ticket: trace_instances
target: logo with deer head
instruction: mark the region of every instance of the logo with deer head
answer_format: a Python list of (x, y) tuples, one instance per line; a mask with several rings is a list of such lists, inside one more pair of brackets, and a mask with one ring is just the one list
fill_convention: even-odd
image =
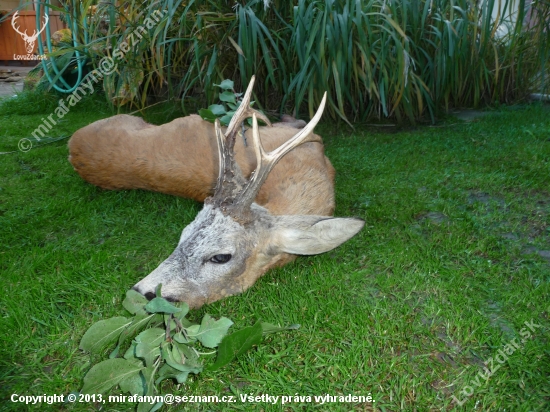
[(34, 50), (35, 44), (38, 37), (44, 30), (49, 20), (48, 15), (44, 16), (44, 22), (43, 26), (41, 30), (37, 32), (35, 28), (33, 35), (29, 36), (26, 29), (25, 32), (21, 32), (17, 26), (16, 28), (16, 21), (19, 17), (19, 12), (17, 11), (14, 15), (11, 22), (13, 28), (17, 33), (21, 35), (22, 38), (25, 42), (25, 47), (28, 54), (32, 54)]

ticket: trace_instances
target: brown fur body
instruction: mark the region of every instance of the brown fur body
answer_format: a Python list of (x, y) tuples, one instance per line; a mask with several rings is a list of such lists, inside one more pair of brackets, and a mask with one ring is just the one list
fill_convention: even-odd
[[(169, 123), (159, 126), (150, 125), (140, 118), (127, 115), (118, 115), (91, 124), (77, 131), (69, 141), (69, 160), (81, 177), (90, 183), (105, 189), (145, 189), (202, 201), (213, 194), (218, 174), (218, 155), (214, 125), (203, 120), (196, 115), (179, 118)], [(334, 168), (325, 156), (321, 138), (313, 134), (312, 141), (299, 146), (282, 158), (272, 171), (256, 197), (256, 203), (265, 207), (274, 215), (316, 215), (331, 216), (334, 211)], [(296, 133), (296, 129), (282, 124), (276, 124), (272, 127), (261, 127), (260, 131), (263, 145), (269, 151), (281, 145)], [(235, 146), (236, 160), (245, 177), (249, 176), (256, 167), (256, 160), (253, 148), (249, 145), (245, 148), (242, 137), (238, 135)], [(251, 131), (246, 131), (247, 142), (252, 142)]]

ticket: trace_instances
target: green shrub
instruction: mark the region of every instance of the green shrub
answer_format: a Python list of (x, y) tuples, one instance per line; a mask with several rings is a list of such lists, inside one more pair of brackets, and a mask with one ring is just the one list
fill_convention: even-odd
[[(534, 0), (530, 6), (531, 24), (526, 24), (525, 0), (519, 0), (519, 15), (515, 24), (503, 14), (493, 18), (490, 11), (502, 4), (494, 0), (475, 1), (471, 0), (372, 0), (363, 2), (348, 0), (299, 0), (295, 7), (291, 2), (254, 0), (231, 7), (227, 2), (198, 0), (186, 2), (162, 0), (145, 5), (134, 0), (118, 8), (102, 3), (91, 18), (82, 12), (81, 27), (86, 20), (90, 42), (84, 48), (96, 63), (106, 55), (111, 55), (125, 41), (132, 44), (114, 74), (105, 77), (104, 86), (108, 96), (117, 105), (130, 103), (141, 108), (149, 103), (148, 96), (166, 99), (179, 98), (186, 107), (194, 99), (195, 108), (216, 102), (218, 91), (213, 85), (228, 77), (246, 85), (253, 74), (257, 79), (257, 100), (270, 110), (298, 112), (306, 108), (311, 116), (326, 89), (329, 93), (327, 111), (331, 117), (351, 122), (374, 117), (392, 117), (414, 121), (426, 115), (433, 120), (438, 111), (453, 107), (476, 106), (521, 100), (532, 90), (548, 91), (546, 76), (549, 60), (550, 4), (543, 0)], [(161, 20), (145, 30), (141, 29), (159, 11), (163, 12)], [(503, 10), (512, 10), (512, 3), (506, 1)], [(83, 10), (87, 10), (88, 3), (83, 3)], [(136, 30), (143, 35), (137, 39)]]

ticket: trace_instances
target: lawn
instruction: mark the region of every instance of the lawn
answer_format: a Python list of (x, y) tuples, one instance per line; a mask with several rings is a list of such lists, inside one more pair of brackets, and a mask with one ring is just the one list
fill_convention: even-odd
[[(550, 405), (550, 111), (548, 105), (506, 107), (470, 123), (450, 118), (432, 127), (402, 128), (387, 126), (322, 124), (315, 130), (324, 137), (327, 155), (337, 170), (336, 190), (337, 216), (357, 216), (366, 220), (366, 227), (355, 237), (329, 254), (301, 258), (286, 267), (269, 272), (244, 294), (213, 303), (190, 313), (198, 321), (205, 313), (232, 318), (237, 329), (251, 325), (258, 319), (278, 325), (301, 324), (301, 329), (268, 335), (261, 344), (221, 370), (194, 375), (183, 385), (165, 382), (161, 392), (179, 395), (236, 395), (236, 403), (185, 404), (162, 409), (215, 411), (232, 410), (284, 411), (319, 410), (435, 411), (444, 410), (518, 411), (548, 411)], [(55, 98), (28, 93), (15, 100), (0, 102), (0, 152), (16, 152), (0, 155), (0, 269), (1, 273), (0, 328), (0, 410), (133, 410), (131, 403), (42, 405), (26, 406), (8, 401), (11, 395), (68, 394), (79, 390), (92, 360), (78, 349), (80, 337), (93, 322), (125, 313), (121, 303), (126, 291), (172, 253), (183, 227), (191, 221), (202, 206), (192, 201), (144, 191), (104, 191), (82, 181), (67, 161), (66, 139), (23, 151), (17, 151), (18, 140), (29, 135), (56, 106)], [(92, 121), (112, 115), (100, 96), (93, 96), (75, 106), (51, 132), (51, 137), (66, 136)], [(314, 395), (372, 395), (374, 403), (314, 403)], [(241, 402), (240, 395), (266, 395), (292, 398), (283, 405), (281, 397), (276, 404)], [(176, 110), (158, 107), (144, 117), (157, 124), (178, 115)]]

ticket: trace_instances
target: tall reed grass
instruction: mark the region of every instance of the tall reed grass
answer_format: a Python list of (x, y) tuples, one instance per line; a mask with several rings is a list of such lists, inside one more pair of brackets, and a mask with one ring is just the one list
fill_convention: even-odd
[[(185, 108), (192, 99), (198, 99), (204, 104), (215, 102), (217, 90), (213, 85), (228, 77), (245, 86), (254, 73), (257, 78), (257, 99), (267, 110), (300, 112), (306, 110), (311, 114), (319, 103), (325, 90), (329, 92), (328, 113), (347, 122), (361, 121), (371, 117), (393, 117), (399, 120), (434, 119), (439, 111), (457, 107), (478, 107), (485, 104), (506, 103), (521, 100), (531, 91), (547, 93), (550, 85), (547, 78), (550, 59), (550, 1), (534, 0), (527, 8), (525, 0), (516, 0), (518, 12), (514, 14), (514, 4), (508, 0), (299, 0), (295, 2), (254, 0), (238, 2), (233, 8), (228, 2), (216, 0), (159, 0), (152, 2), (128, 1), (117, 7), (101, 2), (92, 16), (87, 10), (96, 0), (83, 1), (80, 28), (86, 21), (89, 41), (81, 47), (93, 63), (111, 53), (156, 11), (165, 11), (165, 17), (134, 44), (114, 74), (105, 79), (105, 89), (111, 101), (119, 105), (129, 103), (142, 107), (148, 104), (148, 96), (155, 95), (180, 98)], [(503, 10), (493, 17), (492, 10)]]

